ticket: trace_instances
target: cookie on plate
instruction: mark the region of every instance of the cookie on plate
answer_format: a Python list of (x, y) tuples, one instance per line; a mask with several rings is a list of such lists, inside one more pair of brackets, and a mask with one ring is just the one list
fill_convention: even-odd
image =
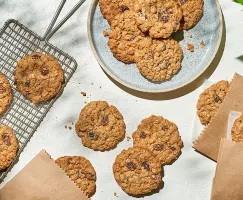
[(141, 74), (146, 78), (151, 81), (156, 81), (156, 82), (168, 80), (169, 79), (178, 72), (181, 67), (181, 63), (183, 54), (182, 50), (178, 42), (172, 39), (151, 39), (147, 38), (139, 43), (137, 50), (135, 53), (135, 60), (138, 68)]
[(78, 187), (90, 197), (91, 196), (95, 193), (96, 187), (96, 173), (92, 165), (89, 160), (81, 156), (65, 156), (59, 158), (55, 161), (76, 184)]
[(128, 11), (123, 12), (122, 14), (115, 17), (111, 24), (111, 29), (110, 31), (108, 44), (114, 56), (115, 57), (119, 60), (125, 63), (132, 63), (135, 61), (134, 58), (134, 53), (138, 44), (138, 42), (142, 40), (144, 38), (144, 34), (139, 30), (136, 23), (135, 16), (134, 12), (128, 10)]
[(148, 118), (144, 119), (133, 134), (133, 141), (134, 147), (140, 147), (149, 149), (158, 159), (162, 165), (169, 164), (174, 160), (180, 155), (182, 146), (183, 146), (183, 143), (179, 134), (178, 128), (176, 124), (162, 117), (153, 115)]
[(200, 95), (197, 104), (197, 113), (200, 120), (203, 125), (207, 125), (210, 121), (213, 116), (215, 115), (224, 99), (227, 93), (229, 86), (229, 82), (224, 80), (223, 80), (214, 84), (208, 88), (202, 93)]
[(180, 22), (182, 19), (182, 11), (177, 1), (175, 0), (149, 0), (145, 1), (143, 0), (139, 0), (135, 2), (134, 10), (135, 12), (137, 17), (136, 17), (139, 28), (144, 32), (148, 32), (151, 38), (169, 38), (173, 32), (175, 32), (180, 29)]
[(149, 150), (142, 148), (134, 147), (127, 150), (123, 150), (117, 157), (113, 165), (113, 172), (115, 179), (122, 189), (127, 193), (133, 195), (140, 195), (148, 193), (158, 188), (162, 181), (162, 169), (159, 160)]
[(22, 58), (17, 64), (14, 78), (16, 86), (20, 93), (21, 93), (27, 98), (36, 104), (41, 102), (50, 100), (58, 94), (62, 86), (64, 79), (64, 74), (62, 69), (60, 65), (56, 59), (48, 55), (40, 53), (35, 52)]
[(126, 130), (125, 124), (123, 120), (123, 117), (116, 107), (113, 106), (104, 101), (93, 101), (85, 106), (81, 111), (79, 118), (75, 126), (76, 132), (81, 138), (83, 145), (94, 150), (98, 150), (102, 151), (109, 150), (115, 147), (120, 141), (124, 139), (125, 135), (125, 128)]
[(102, 14), (107, 20), (109, 24), (111, 24), (115, 17), (120, 14), (127, 10), (133, 10), (135, 0), (99, 0), (100, 10)]
[(204, 0), (179, 0), (179, 3), (181, 7), (183, 15), (183, 19), (181, 22), (181, 28), (186, 30), (191, 28), (197, 24), (201, 18), (202, 14), (203, 14)]
[(15, 135), (12, 129), (6, 126), (0, 126), (0, 170), (2, 170), (10, 166), (10, 165), (16, 156), (16, 155), (18, 148), (18, 143)]
[(11, 103), (13, 98), (11, 85), (10, 85), (8, 80), (0, 71), (0, 115), (2, 115), (8, 108)]

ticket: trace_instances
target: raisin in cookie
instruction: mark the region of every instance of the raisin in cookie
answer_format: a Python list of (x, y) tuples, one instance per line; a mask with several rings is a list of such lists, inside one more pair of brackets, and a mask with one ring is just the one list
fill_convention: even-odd
[(178, 127), (174, 123), (167, 120), (162, 117), (158, 116), (151, 116), (148, 118), (144, 119), (133, 134), (133, 139), (134, 143), (133, 143), (135, 147), (140, 147), (149, 149), (150, 151), (154, 153), (159, 160), (162, 165), (169, 164), (179, 156), (181, 152), (181, 149), (183, 145), (183, 143), (180, 136), (178, 131)]
[(135, 147), (133, 148), (129, 148), (128, 150), (124, 150), (117, 156), (115, 161), (113, 165), (113, 173), (115, 178), (117, 182), (124, 191), (129, 194), (134, 195), (139, 195), (148, 193), (156, 189), (161, 185), (162, 179), (161, 175), (162, 173), (162, 169), (159, 160), (149, 150), (142, 148)]
[(18, 143), (16, 137), (11, 128), (10, 128), (6, 126), (0, 126), (0, 170), (2, 170), (8, 167), (12, 162), (16, 156), (16, 155), (18, 148)]
[(81, 137), (83, 145), (90, 148), (94, 150), (101, 150), (99, 151), (109, 150), (115, 147), (120, 141), (124, 139), (125, 135), (125, 124), (123, 118), (121, 114), (117, 109), (117, 108), (111, 105), (104, 101), (95, 101), (88, 104), (82, 109), (78, 120), (75, 126), (77, 134)]
[(213, 116), (215, 115), (224, 99), (227, 93), (229, 86), (229, 82), (227, 81), (222, 80), (214, 84), (210, 87), (206, 89), (203, 93), (200, 94), (197, 104), (197, 113), (200, 120), (203, 125), (207, 125), (210, 121)]
[(200, 19), (203, 13), (204, 1), (202, 0), (178, 0), (182, 10), (183, 15), (183, 19), (181, 22), (181, 28), (184, 29), (188, 29), (196, 25)]
[(133, 63), (134, 61), (134, 53), (138, 44), (139, 40), (140, 42), (143, 37), (144, 39), (144, 34), (139, 30), (136, 24), (135, 15), (132, 11), (126, 11), (120, 15), (116, 16), (114, 20), (112, 21), (108, 44), (114, 56), (119, 60), (125, 63)]
[(64, 79), (64, 74), (62, 69), (60, 65), (56, 59), (48, 55), (35, 52), (22, 58), (17, 64), (14, 80), (18, 90), (27, 98), (31, 100), (32, 102), (36, 104), (40, 102), (47, 101), (56, 96), (60, 90), (62, 86)]
[(154, 81), (164, 81), (170, 79), (173, 75), (177, 73), (181, 67), (181, 63), (183, 54), (182, 50), (178, 42), (172, 39), (152, 39), (146, 38), (138, 44), (137, 52), (136, 50), (135, 55), (135, 60), (138, 68), (140, 72), (143, 76), (149, 80)]
[(91, 196), (95, 193), (96, 187), (96, 173), (91, 163), (85, 158), (81, 156), (65, 156), (59, 158), (55, 161), (76, 184), (78, 187), (90, 197)]
[(99, 0), (100, 10), (102, 14), (107, 20), (109, 24), (111, 24), (115, 17), (118, 15), (122, 14), (124, 11), (129, 10), (133, 10), (135, 0)]
[(11, 103), (13, 98), (11, 85), (10, 85), (8, 80), (0, 71), (0, 115), (2, 115), (8, 108)]
[(182, 11), (177, 1), (175, 0), (138, 0), (135, 5), (134, 8), (136, 15), (138, 26), (142, 31), (143, 32), (149, 32), (150, 37), (155, 38), (169, 38), (173, 32), (175, 32), (180, 29), (180, 22), (182, 19)]

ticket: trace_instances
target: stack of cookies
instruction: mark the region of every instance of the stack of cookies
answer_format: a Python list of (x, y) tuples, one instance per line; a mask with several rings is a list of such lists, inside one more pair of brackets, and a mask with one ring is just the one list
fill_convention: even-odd
[(114, 176), (117, 182), (123, 190), (127, 193), (131, 195), (143, 195), (152, 192), (161, 188), (162, 184), (163, 166), (167, 164), (171, 164), (175, 159), (177, 159), (181, 152), (181, 148), (183, 147), (183, 143), (180, 136), (178, 131), (178, 127), (172, 122), (159, 116), (151, 116), (148, 118), (144, 119), (133, 134), (133, 141), (134, 147), (122, 151), (117, 157), (113, 165), (113, 170)]
[(168, 80), (181, 69), (181, 63), (183, 55), (182, 50), (178, 42), (170, 37), (173, 33), (184, 29), (186, 30), (191, 28), (197, 24), (201, 17), (203, 12), (203, 0), (135, 0), (99, 0), (100, 10), (103, 15), (107, 20), (110, 25), (110, 31), (108, 44), (114, 56), (119, 60), (125, 63), (133, 63), (135, 62), (141, 74), (150, 81), (158, 82)]

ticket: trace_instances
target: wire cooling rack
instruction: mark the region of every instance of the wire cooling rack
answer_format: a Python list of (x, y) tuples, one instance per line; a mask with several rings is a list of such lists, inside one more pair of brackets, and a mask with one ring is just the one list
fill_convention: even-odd
[(63, 69), (65, 77), (65, 82), (63, 85), (63, 89), (77, 68), (77, 62), (71, 57), (48, 42), (42, 40), (42, 38), (17, 21), (12, 19), (7, 21), (0, 32), (0, 71), (8, 78), (13, 90), (14, 97), (11, 106), (2, 118), (0, 118), (0, 124), (10, 126), (14, 131), (19, 143), (19, 149), (16, 158), (9, 168), (4, 171), (0, 171), (0, 182), (1, 182), (17, 160), (20, 154), (26, 145), (57, 98), (58, 96), (46, 103), (36, 105), (27, 99), (18, 92), (14, 84), (14, 72), (18, 61), (24, 56), (34, 52), (41, 52), (47, 54), (56, 58), (61, 65)]

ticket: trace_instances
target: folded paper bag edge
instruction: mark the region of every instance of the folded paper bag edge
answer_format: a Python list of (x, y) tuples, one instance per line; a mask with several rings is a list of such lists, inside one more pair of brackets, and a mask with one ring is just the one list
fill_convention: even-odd
[[(214, 177), (212, 182), (212, 186), (210, 200), (242, 200), (243, 195), (243, 191), (241, 190), (242, 178), (241, 172), (242, 170), (242, 161), (241, 156), (243, 152), (243, 143), (239, 142), (236, 142), (229, 139), (221, 139), (217, 166), (216, 168)], [(232, 171), (236, 171), (236, 174), (232, 175)], [(236, 184), (240, 187), (236, 188), (235, 188), (234, 184)], [(226, 180), (222, 179), (226, 176)], [(236, 181), (237, 177), (239, 177), (238, 180), (237, 179)], [(226, 173), (227, 175), (224, 174)]]
[[(68, 199), (72, 193), (72, 200), (77, 200), (75, 199), (84, 200), (90, 200), (81, 190), (65, 173), (55, 162), (47, 152), (46, 150), (41, 150), (20, 172), (13, 177), (13, 179), (6, 183), (0, 191), (0, 199), (3, 200), (22, 200), (29, 199), (24, 197), (23, 198), (23, 194), (28, 194), (25, 196), (28, 196), (30, 189), (31, 191), (30, 199), (34, 198), (38, 199), (37, 196), (44, 197), (48, 200), (49, 199), (54, 200), (63, 195), (63, 196), (68, 195)], [(61, 188), (66, 190), (59, 189)]]

